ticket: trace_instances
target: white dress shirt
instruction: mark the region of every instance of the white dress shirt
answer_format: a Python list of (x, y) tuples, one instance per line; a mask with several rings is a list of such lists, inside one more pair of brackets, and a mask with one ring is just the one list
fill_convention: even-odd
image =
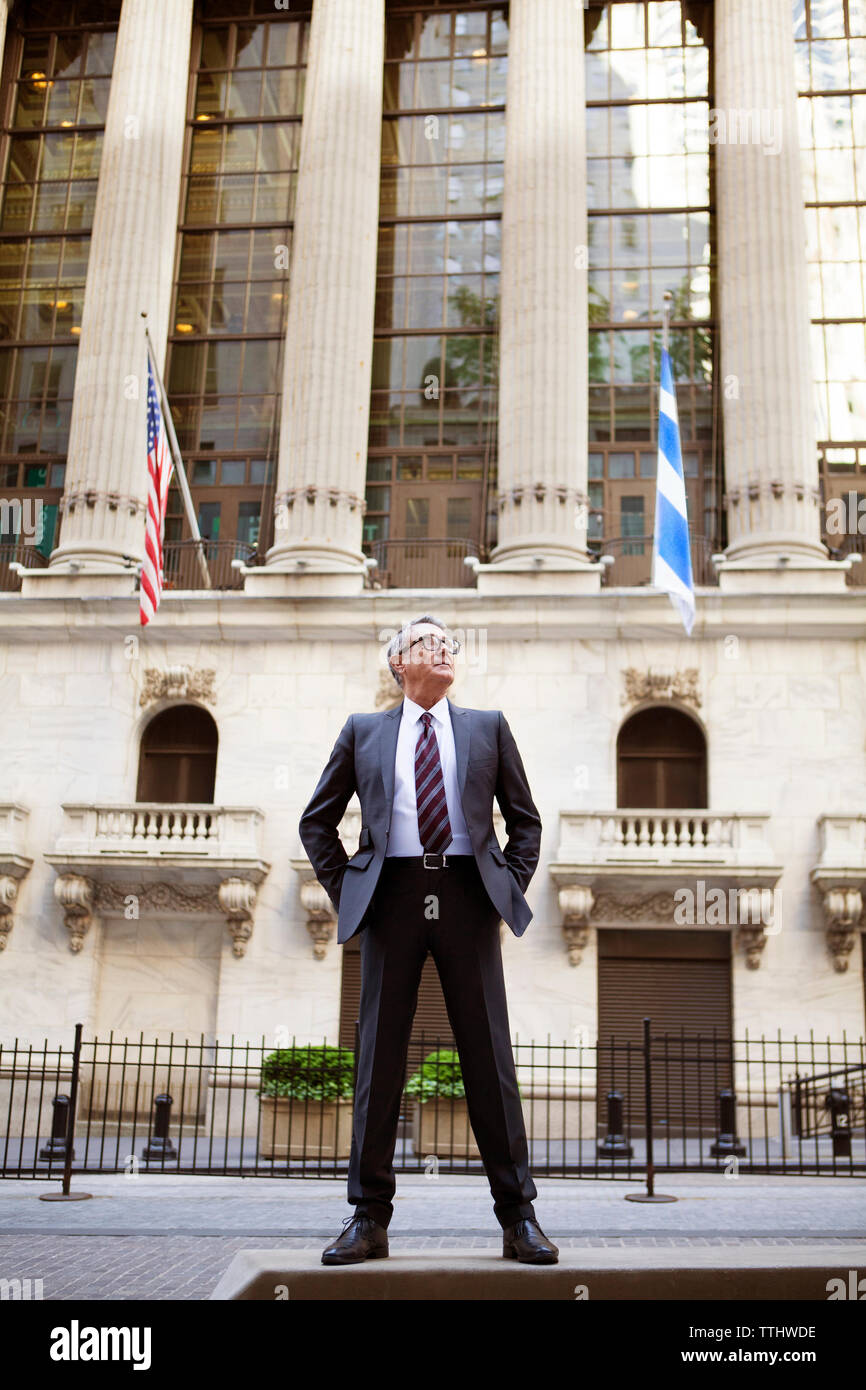
[[(421, 856), (425, 850), (419, 838), (415, 778), (415, 752), (417, 741), (424, 728), (421, 718), (425, 708), (404, 696), (395, 760), (394, 796), (386, 856)], [(469, 855), (473, 852), (459, 796), (456, 751), (447, 697), (443, 696), (429, 711), (432, 717), (432, 728), (437, 740), (452, 838), (444, 850), (446, 854)]]

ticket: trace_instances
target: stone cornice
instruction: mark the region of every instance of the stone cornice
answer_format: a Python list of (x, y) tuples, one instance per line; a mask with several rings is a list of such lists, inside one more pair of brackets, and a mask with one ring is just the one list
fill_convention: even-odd
[[(158, 617), (143, 636), (139, 626), (138, 597), (24, 598), (14, 593), (0, 594), (0, 640), (103, 640), (110, 637), (136, 635), (151, 649), (162, 640), (232, 640), (236, 641), (325, 640), (339, 633), (343, 640), (369, 641), (385, 628), (396, 628), (412, 614), (434, 604), (457, 626), (485, 628), (488, 638), (519, 633), (531, 639), (625, 640), (686, 640), (681, 623), (665, 594), (623, 589), (567, 596), (544, 592), (542, 575), (538, 593), (479, 595), (474, 589), (372, 590), (353, 595), (307, 595), (295, 598), (245, 595), (241, 592), (163, 592)], [(866, 589), (851, 588), (832, 595), (781, 589), (778, 593), (724, 593), (713, 587), (696, 590), (698, 609), (692, 638), (718, 640), (735, 632), (739, 636), (861, 639), (866, 611)]]

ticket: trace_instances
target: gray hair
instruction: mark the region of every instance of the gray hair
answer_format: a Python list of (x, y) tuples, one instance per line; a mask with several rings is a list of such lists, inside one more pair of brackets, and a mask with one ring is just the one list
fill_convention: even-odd
[(391, 663), (391, 658), (400, 654), (412, 628), (422, 623), (430, 623), (447, 632), (448, 628), (444, 622), (430, 614), (424, 614), (405, 624), (394, 636), (388, 646), (386, 656), (391, 673), (401, 690), (403, 685), (402, 677), (395, 672)]

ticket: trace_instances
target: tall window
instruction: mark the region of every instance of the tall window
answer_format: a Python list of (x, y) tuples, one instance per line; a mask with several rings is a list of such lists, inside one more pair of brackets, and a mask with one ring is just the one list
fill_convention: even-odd
[(218, 745), (218, 730), (212, 717), (205, 709), (190, 705), (175, 705), (161, 711), (148, 724), (141, 739), (136, 796), (138, 802), (189, 803), (213, 803)]
[[(393, 583), (464, 582), (463, 555), (479, 547), (494, 479), (501, 209), (504, 180), (504, 122), (507, 40), (506, 8), (501, 4), (393, 4), (387, 10), (378, 267), (364, 545)], [(443, 546), (438, 567), (433, 557), (436, 545)]]
[[(223, 0), (197, 6), (193, 41), (186, 156), (174, 304), (170, 324), (167, 384), (179, 445), (186, 464), (202, 536), (213, 542), (210, 559), (227, 558), (217, 543), (228, 540), (228, 550), (243, 556), (270, 543), (270, 535), (259, 536), (263, 516), (268, 527), (278, 438), (280, 381), (309, 28), (309, 5), (293, 3), (290, 12), (256, 0)], [(184, 535), (183, 505), (176, 487), (171, 494), (166, 529), (167, 550)]]
[[(866, 2), (859, 0), (796, 0), (794, 14), (801, 157), (807, 226), (816, 420), (823, 498), (844, 496), (850, 491), (866, 499), (866, 199)], [(832, 548), (841, 545), (838, 533), (825, 537)]]
[(712, 392), (714, 328), (711, 287), (712, 222), (709, 131), (712, 6), (671, 0), (597, 4), (591, 1), (585, 16), (586, 60), (589, 307), (589, 442), (590, 548), (610, 550), (616, 555), (615, 583), (649, 582), (654, 501), (662, 313), (664, 291), (673, 293), (670, 348), (675, 381), (691, 529), (702, 552), (692, 558), (697, 578), (718, 540), (720, 505)]
[(57, 517), (63, 488), (78, 338), (80, 330), (91, 229), (120, 4), (72, 0), (61, 6), (45, 1), (15, 6), (7, 33), (2, 86), (2, 188), (0, 194), (0, 485), (4, 499), (21, 504), (4, 515), (7, 526), (0, 539), (5, 559), (29, 534), (44, 561), (56, 543)]
[(706, 744), (702, 729), (686, 714), (670, 706), (656, 706), (640, 711), (629, 718), (620, 729), (617, 742), (618, 806), (623, 808), (694, 809), (707, 807)]

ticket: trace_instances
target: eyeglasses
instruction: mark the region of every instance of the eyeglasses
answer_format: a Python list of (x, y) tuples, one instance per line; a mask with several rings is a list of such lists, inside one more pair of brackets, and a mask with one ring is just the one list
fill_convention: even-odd
[(425, 651), (434, 652), (444, 649), (447, 653), (454, 655), (461, 649), (460, 640), (447, 637), (440, 637), (435, 634), (426, 634), (414, 640), (407, 648), (407, 652), (411, 652), (412, 648), (420, 643)]

